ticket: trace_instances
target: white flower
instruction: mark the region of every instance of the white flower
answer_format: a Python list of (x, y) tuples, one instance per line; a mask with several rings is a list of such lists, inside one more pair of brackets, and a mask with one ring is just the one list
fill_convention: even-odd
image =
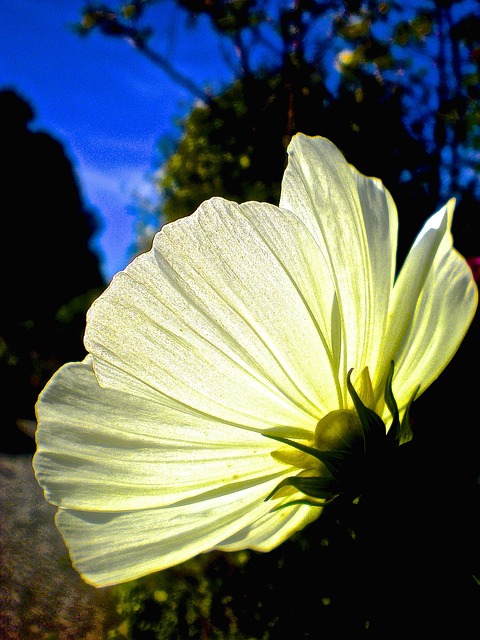
[[(122, 582), (179, 563), (208, 549), (269, 551), (321, 514), (321, 502), (346, 480), (342, 472), (335, 478), (336, 454), (309, 455), (318, 450), (341, 450), (343, 456), (362, 456), (371, 447), (365, 414), (384, 430), (397, 431), (397, 444), (409, 437), (406, 421), (399, 428), (411, 397), (426, 390), (453, 357), (476, 311), (477, 291), (469, 267), (452, 246), (451, 228), (454, 200), (425, 222), (396, 281), (397, 213), (392, 199), (380, 181), (360, 175), (328, 140), (298, 135), (291, 141), (279, 207), (253, 202), (240, 205), (217, 198), (204, 202), (193, 215), (165, 226), (156, 236), (152, 248), (119, 273), (88, 313), (85, 343), (89, 354), (83, 362), (64, 365), (50, 381), (38, 400), (37, 452), (34, 459), (35, 473), (49, 501), (59, 507), (56, 521), (71, 553), (73, 563), (86, 581), (99, 586)], [(313, 478), (315, 491), (294, 488), (306, 478)]]

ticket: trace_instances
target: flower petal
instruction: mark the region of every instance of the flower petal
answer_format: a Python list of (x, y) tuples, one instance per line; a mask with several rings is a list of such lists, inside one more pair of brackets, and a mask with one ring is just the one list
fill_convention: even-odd
[(166, 226), (156, 237), (152, 251), (139, 257), (122, 273), (115, 277), (109, 288), (94, 304), (89, 313), (86, 334), (86, 347), (94, 355), (94, 367), (102, 385), (131, 390), (148, 397), (161, 393), (211, 416), (243, 427), (261, 430), (273, 425), (291, 425), (312, 430), (321, 415), (342, 403), (340, 386), (334, 368), (332, 320), (336, 303), (332, 281), (318, 279), (318, 273), (325, 272), (323, 257), (304, 225), (293, 215), (270, 205), (255, 203), (239, 205), (216, 198), (204, 203), (194, 215)]
[[(268, 488), (261, 485), (198, 500), (186, 501), (180, 505), (157, 509), (149, 509), (118, 514), (88, 513), (59, 510), (56, 521), (60, 531), (67, 541), (73, 564), (86, 581), (97, 586), (104, 586), (126, 581), (178, 564), (200, 553), (214, 549), (224, 540), (234, 535), (237, 530), (248, 526), (271, 510), (273, 505), (263, 502), (263, 497)], [(279, 533), (275, 540), (276, 545), (282, 543), (292, 532), (289, 527), (282, 528), (282, 522), (293, 521), (297, 530), (309, 523), (311, 516), (304, 507), (287, 507), (269, 514), (270, 528), (277, 526)]]
[[(318, 518), (323, 508), (304, 505), (299, 505), (289, 514), (289, 518), (279, 519), (268, 513), (260, 518), (250, 525), (239, 531), (229, 538), (218, 544), (216, 548), (223, 551), (236, 551), (248, 548), (258, 551), (266, 552), (270, 551), (287, 539), (297, 531), (301, 529)], [(292, 509), (292, 507), (281, 507), (279, 511)]]
[[(348, 164), (339, 150), (327, 140), (319, 137), (311, 138), (298, 133), (292, 140), (288, 150), (289, 159), (282, 185), (281, 206), (291, 211), (303, 221), (315, 239), (329, 266), (329, 277), (335, 284), (339, 310), (343, 353), (339, 378), (344, 381), (350, 368), (375, 367), (379, 351), (379, 336), (383, 335), (395, 269), (398, 222), (396, 208), (390, 195), (379, 180), (365, 177)], [(322, 282), (326, 274), (322, 273), (318, 275)]]
[[(475, 313), (478, 299), (478, 292), (470, 269), (464, 258), (452, 248), (453, 240), (450, 231), (455, 203), (453, 199), (426, 222), (410, 251), (395, 284), (392, 309), (383, 347), (385, 370), (393, 358), (395, 365), (395, 376), (393, 382), (393, 391), (400, 408), (405, 406), (417, 385), (421, 385), (420, 394), (436, 379), (452, 358), (466, 333)], [(383, 375), (380, 368), (376, 375)]]
[[(196, 411), (173, 402), (149, 401), (124, 392), (100, 387), (92, 370), (91, 357), (81, 363), (71, 363), (60, 370), (42, 393), (37, 406), (39, 425), (37, 432), (37, 452), (34, 458), (34, 467), (38, 481), (45, 488), (48, 501), (63, 507), (92, 511), (119, 511), (133, 509), (144, 509), (166, 505), (217, 489), (228, 492), (253, 482), (262, 483), (271, 481), (272, 485), (292, 473), (292, 467), (278, 462), (271, 455), (277, 444), (257, 433), (207, 419)], [(269, 495), (267, 487), (261, 499)], [(64, 425), (68, 415), (68, 428)]]

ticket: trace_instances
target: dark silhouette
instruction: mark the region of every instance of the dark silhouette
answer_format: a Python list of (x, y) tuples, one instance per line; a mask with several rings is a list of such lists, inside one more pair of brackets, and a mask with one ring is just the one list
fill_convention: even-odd
[(18, 419), (34, 419), (34, 406), (39, 392), (58, 367), (68, 360), (82, 359), (85, 354), (82, 341), (86, 309), (105, 286), (99, 267), (98, 259), (88, 246), (97, 227), (91, 212), (85, 211), (71, 163), (59, 142), (45, 132), (33, 132), (29, 127), (34, 118), (34, 112), (30, 105), (12, 89), (6, 88), (0, 91), (0, 112), (2, 168), (0, 181), (3, 206), (2, 210), (0, 259), (2, 308), (0, 315), (0, 380), (3, 400), (0, 449), (6, 451), (33, 450), (33, 439), (24, 437), (15, 424)]

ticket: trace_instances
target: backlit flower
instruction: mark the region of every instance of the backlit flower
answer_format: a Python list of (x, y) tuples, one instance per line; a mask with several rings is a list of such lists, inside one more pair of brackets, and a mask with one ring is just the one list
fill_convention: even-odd
[(176, 564), (207, 550), (272, 549), (318, 516), (324, 503), (343, 493), (355, 497), (374, 476), (388, 450), (409, 439), (408, 404), (434, 381), (455, 353), (473, 317), (478, 295), (468, 263), (452, 248), (453, 199), (424, 224), (396, 280), (397, 212), (391, 197), (380, 181), (358, 174), (328, 140), (297, 135), (290, 144), (279, 207), (253, 202), (240, 205), (217, 198), (204, 202), (193, 215), (165, 226), (156, 236), (152, 248), (118, 274), (88, 312), (85, 342), (89, 354), (83, 362), (64, 365), (39, 396), (35, 472), (48, 500), (59, 507), (56, 521), (77, 569), (88, 582), (100, 586), (125, 581)]

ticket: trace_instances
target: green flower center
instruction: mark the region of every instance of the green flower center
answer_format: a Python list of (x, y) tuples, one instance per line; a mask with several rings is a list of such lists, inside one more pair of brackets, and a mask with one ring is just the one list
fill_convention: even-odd
[(342, 450), (363, 453), (365, 444), (362, 426), (357, 413), (353, 410), (334, 410), (329, 413), (320, 420), (316, 426), (314, 442), (315, 448), (321, 451), (338, 450)]
[(347, 387), (355, 408), (354, 410), (344, 409), (331, 411), (317, 423), (312, 444), (307, 444), (266, 433), (263, 435), (288, 446), (271, 453), (277, 460), (302, 469), (297, 475), (285, 479), (279, 483), (266, 499), (279, 498), (299, 492), (305, 496), (282, 504), (283, 507), (298, 503), (308, 504), (312, 506), (323, 506), (343, 494), (352, 499), (358, 498), (372, 480), (378, 479), (382, 466), (388, 463), (392, 451), (410, 437), (409, 410), (419, 388), (414, 391), (400, 424), (398, 407), (392, 392), (393, 366), (392, 361), (385, 385), (385, 402), (392, 415), (392, 423), (388, 432), (385, 424), (377, 413), (364, 404), (350, 381), (351, 369), (347, 377)]

